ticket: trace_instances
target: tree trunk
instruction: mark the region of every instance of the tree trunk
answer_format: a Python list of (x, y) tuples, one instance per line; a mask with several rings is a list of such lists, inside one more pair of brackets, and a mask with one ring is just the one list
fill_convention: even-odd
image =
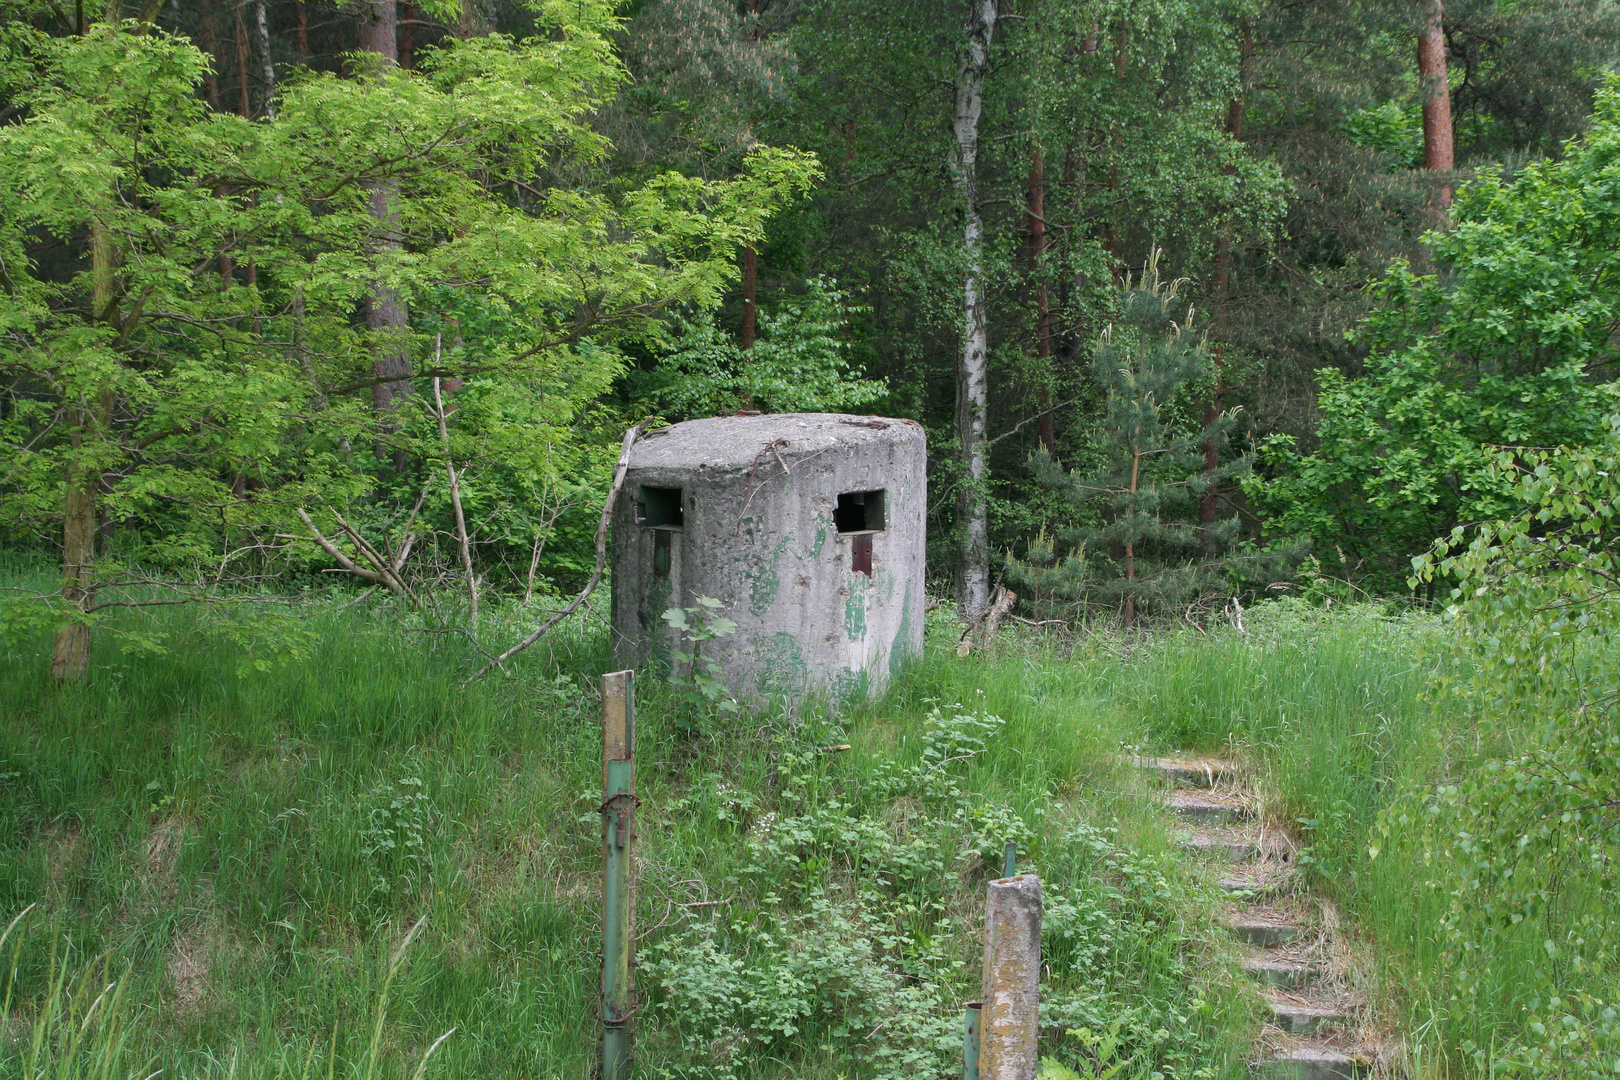
[(997, 0), (974, 0), (965, 45), (959, 57), (953, 121), (955, 144), (955, 180), (964, 218), (963, 245), (965, 272), (963, 291), (963, 339), (957, 375), (955, 425), (962, 468), (957, 508), (961, 536), (957, 564), (959, 617), (971, 623), (985, 609), (989, 596), (988, 508), (985, 487), (987, 468), (986, 426), (988, 358), (988, 310), (983, 278), (983, 224), (977, 200), (977, 158), (984, 85), (988, 69), (988, 53), (998, 17)]
[(401, 67), (409, 70), (414, 68), (415, 56), (414, 28), (415, 22), (415, 13), (412, 4), (407, 2), (401, 4), (403, 20), (399, 35), (398, 61)]
[[(1134, 537), (1124, 544), (1124, 556), (1126, 585), (1123, 609), (1123, 622), (1126, 629), (1134, 627), (1135, 615), (1135, 598), (1136, 563)], [(1134, 521), (1138, 514), (1140, 507), (1135, 497), (1139, 488), (1139, 476), (1142, 454), (1134, 451), (1129, 485), (1130, 501), (1130, 512)]]
[[(1224, 402), (1224, 349), (1227, 332), (1233, 259), (1232, 244), (1235, 231), (1234, 217), (1228, 213), (1216, 238), (1213, 271), (1213, 289), (1215, 330), (1213, 352), (1214, 384), (1205, 411), (1205, 427), (1210, 428), (1220, 416)], [(1252, 29), (1246, 18), (1242, 24), (1238, 92), (1229, 103), (1226, 121), (1227, 132), (1234, 140), (1242, 136), (1249, 63), (1253, 48)], [(1200, 498), (1199, 519), (1207, 537), (1218, 516), (1219, 490), (1212, 483)], [(1219, 467), (1219, 446), (1212, 434), (1204, 443), (1204, 472), (1213, 474)], [(1205, 541), (1205, 556), (1213, 554), (1212, 546)], [(1228, 166), (1226, 175), (1235, 176), (1236, 166)]]
[(249, 44), (242, 16), (242, 3), (246, 0), (239, 0), (235, 7), (235, 41), (237, 64), (238, 98), (238, 113), (245, 118), (251, 117), (251, 100), (248, 75), (249, 55)]
[(217, 73), (219, 66), (219, 50), (213, 8), (205, 7), (203, 18), (203, 46), (211, 62), (208, 66), (204, 79), (205, 95), (213, 111), (221, 111), (221, 100), (219, 83)]
[[(1109, 200), (1103, 233), (1103, 246), (1112, 258), (1112, 278), (1116, 288), (1123, 286), (1127, 274), (1118, 226), (1120, 178), (1119, 161), (1123, 146), (1124, 132), (1117, 120), (1110, 126), (1110, 164), (1107, 181)], [(1114, 61), (1114, 74), (1122, 95), (1128, 67), (1129, 24), (1121, 23), (1118, 31)]]
[(301, 56), (308, 58), (310, 52), (310, 46), (308, 34), (308, 14), (304, 0), (297, 0), (296, 4), (297, 30), (296, 43)]
[[(103, 389), (92, 407), (77, 405), (67, 410), (72, 454), (66, 479), (64, 504), (62, 600), (72, 614), (57, 630), (51, 666), (51, 677), (58, 682), (85, 679), (89, 669), (91, 630), (88, 616), (95, 592), (95, 544), (98, 522), (99, 471), (91, 465), (97, 455), (85, 444), (97, 441), (110, 429), (113, 400), (111, 389)], [(91, 324), (99, 323), (109, 310), (113, 299), (113, 263), (111, 241), (104, 227), (92, 224), (90, 242), (92, 269)]]
[(274, 98), (276, 79), (271, 44), (271, 37), (268, 26), (267, 7), (265, 0), (256, 0), (256, 27), (258, 43), (261, 54), (261, 63), (264, 82), (264, 101), (265, 115), (271, 119), (275, 119)]
[[(1036, 289), (1036, 347), (1039, 370), (1048, 381), (1041, 391), (1041, 411), (1037, 427), (1040, 445), (1050, 453), (1055, 452), (1055, 421), (1050, 381), (1053, 377), (1051, 325), (1048, 284), (1044, 277), (1039, 278)], [(1029, 270), (1032, 275), (1042, 275), (1042, 263), (1048, 240), (1045, 216), (1045, 195), (1044, 156), (1039, 146), (1032, 146), (1029, 182), (1028, 245)]]
[[(373, 376), (380, 381), (373, 387), (373, 404), (379, 426), (375, 450), (379, 460), (392, 460), (395, 472), (403, 472), (407, 464), (404, 448), (391, 448), (389, 436), (398, 429), (395, 415), (403, 398), (411, 393), (409, 352), (405, 338), (408, 325), (408, 309), (399, 293), (379, 279), (372, 283), (367, 300), (366, 324), (373, 337)], [(381, 57), (384, 66), (398, 66), (396, 3), (392, 0), (366, 0), (360, 11), (360, 50)], [(395, 186), (385, 182), (369, 186), (369, 212), (376, 223), (374, 250), (381, 254), (400, 249), (400, 223), (394, 202)]]
[[(1424, 162), (1426, 170), (1449, 173), (1454, 167), (1454, 136), (1448, 78), (1442, 0), (1422, 0), (1422, 23), (1418, 41), (1418, 64), (1421, 84), (1424, 143)], [(1449, 211), (1453, 195), (1450, 183), (1442, 181), (1436, 193), (1436, 208), (1442, 219)]]

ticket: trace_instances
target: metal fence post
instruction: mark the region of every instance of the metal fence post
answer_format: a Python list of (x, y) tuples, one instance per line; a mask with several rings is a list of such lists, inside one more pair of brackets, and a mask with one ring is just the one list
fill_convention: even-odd
[(969, 1002), (964, 1007), (963, 1030), (963, 1080), (980, 1080), (979, 1064), (980, 1046), (980, 1021), (982, 1010), (982, 1002)]
[(620, 671), (602, 676), (603, 767), (604, 928), (602, 990), (602, 1080), (628, 1080), (631, 1060), (632, 1019), (634, 1010), (633, 979), (634, 923), (632, 860), (635, 835), (635, 811), (633, 671)]

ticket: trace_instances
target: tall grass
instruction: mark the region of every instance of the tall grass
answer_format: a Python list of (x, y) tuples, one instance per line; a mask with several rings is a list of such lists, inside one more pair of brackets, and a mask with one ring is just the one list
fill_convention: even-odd
[[(100, 637), (89, 682), (59, 689), (47, 682), (49, 639), (41, 634), (0, 655), (0, 914), (38, 905), (34, 930), (15, 940), (10, 1027), (0, 1048), (0, 1076), (25, 1075), (18, 1049), (78, 984), (116, 987), (116, 1064), (93, 1074), (50, 1061), (62, 1076), (414, 1076), (441, 1035), (425, 1076), (582, 1077), (593, 1067), (597, 1030), (600, 750), (595, 677), (610, 666), (606, 628), (595, 615), (567, 626), (504, 673), (461, 688), (478, 659), (464, 637), (417, 629), (390, 607), (320, 601), (290, 608), (262, 633), (294, 632), (307, 648), (292, 659), (252, 637), (260, 624), (201, 609), (135, 614)], [(884, 888), (877, 969), (903, 997), (924, 977), (915, 947), (927, 952), (937, 999), (914, 1005), (946, 1042), (918, 1051), (936, 1063), (947, 1060), (959, 1002), (975, 996), (975, 915), (989, 870), (967, 843), (976, 828), (1016, 828), (1073, 931), (1053, 980), (1053, 1046), (1061, 1053), (1062, 1023), (1130, 1013), (1144, 1032), (1123, 1075), (1240, 1075), (1252, 1027), (1250, 997), (1214, 989), (1230, 980), (1230, 952), (1215, 921), (1216, 901), (1174, 857), (1161, 819), (1118, 766), (1118, 750), (1141, 726), (1109, 702), (1107, 685), (1039, 640), (964, 662), (934, 651), (882, 700), (846, 716), (708, 718), (695, 735), (684, 703), (656, 678), (638, 685), (642, 953), (701, 924), (746, 963), (776, 962), (758, 928), (831, 896)], [(645, 1076), (872, 1076), (883, 1030), (852, 1030), (829, 989), (791, 1037), (763, 1033), (728, 1059), (725, 1046), (693, 1051), (648, 978), (638, 1060)], [(855, 874), (835, 846), (816, 868), (747, 873), (759, 819), (828, 813), (834, 805), (886, 844), (931, 847), (944, 869), (923, 889), (954, 921), (906, 908), (910, 892)], [(919, 764), (930, 713), (955, 707), (1007, 721), (986, 751), (948, 767), (962, 785), (960, 820), (907, 794), (881, 795), (884, 770)], [(753, 826), (718, 811), (716, 777), (755, 799)], [(1118, 887), (1120, 866), (1157, 890), (1139, 897)], [(1088, 919), (1108, 919), (1108, 947), (1087, 945)], [(784, 763), (797, 753), (807, 780), (788, 790)], [(422, 922), (405, 964), (395, 963), (407, 927)], [(847, 753), (816, 749), (839, 738), (854, 745)]]
[(1569, 881), (1548, 880), (1548, 918), (1528, 921), (1486, 943), (1456, 940), (1443, 930), (1455, 894), (1468, 895), (1469, 881), (1431, 858), (1433, 836), (1424, 821), (1447, 811), (1434, 793), (1538, 737), (1538, 718), (1525, 716), (1522, 725), (1481, 725), (1464, 703), (1438, 690), (1439, 678), (1470, 660), (1449, 645), (1442, 623), (1428, 615), (1367, 605), (1331, 611), (1286, 602), (1262, 606), (1249, 613), (1245, 633), (1232, 626), (1173, 634), (1140, 648), (1114, 670), (1113, 698), (1119, 708), (1142, 717), (1159, 746), (1247, 755), (1270, 809), (1310, 845), (1303, 860), (1318, 889), (1336, 899), (1375, 957), (1378, 990), (1404, 1040), (1407, 1070), (1413, 1073), (1502, 1076), (1517, 1068), (1500, 1050), (1516, 1041), (1542, 1039), (1529, 1026), (1575, 1011), (1583, 993), (1610, 1004), (1620, 996), (1620, 973), (1593, 965), (1569, 975), (1562, 1005), (1537, 998), (1530, 975), (1547, 963), (1547, 946), (1582, 927), (1616, 919), (1615, 901)]

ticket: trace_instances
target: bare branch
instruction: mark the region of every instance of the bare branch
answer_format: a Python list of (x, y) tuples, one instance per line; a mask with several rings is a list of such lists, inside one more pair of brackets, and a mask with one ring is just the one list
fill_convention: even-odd
[(622, 486), (628, 468), (630, 451), (636, 441), (649, 425), (650, 420), (643, 420), (625, 432), (621, 445), (621, 452), (614, 473), (612, 482), (604, 503), (595, 540), (595, 564), (592, 576), (579, 594), (567, 605), (525, 638), (485, 665), (464, 682), (463, 686), (482, 677), (494, 668), (526, 649), (557, 624), (575, 612), (590, 596), (601, 579), (605, 565), (607, 532), (616, 498)]

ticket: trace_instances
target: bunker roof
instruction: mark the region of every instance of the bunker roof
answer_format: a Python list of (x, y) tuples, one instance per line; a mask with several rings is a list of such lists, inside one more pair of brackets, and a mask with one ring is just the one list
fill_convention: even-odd
[(634, 468), (651, 468), (745, 470), (753, 467), (762, 454), (778, 454), (785, 459), (799, 458), (837, 447), (879, 446), (924, 437), (921, 427), (913, 420), (825, 413), (793, 413), (750, 416), (732, 416), (696, 419), (649, 432), (632, 448), (629, 464)]

